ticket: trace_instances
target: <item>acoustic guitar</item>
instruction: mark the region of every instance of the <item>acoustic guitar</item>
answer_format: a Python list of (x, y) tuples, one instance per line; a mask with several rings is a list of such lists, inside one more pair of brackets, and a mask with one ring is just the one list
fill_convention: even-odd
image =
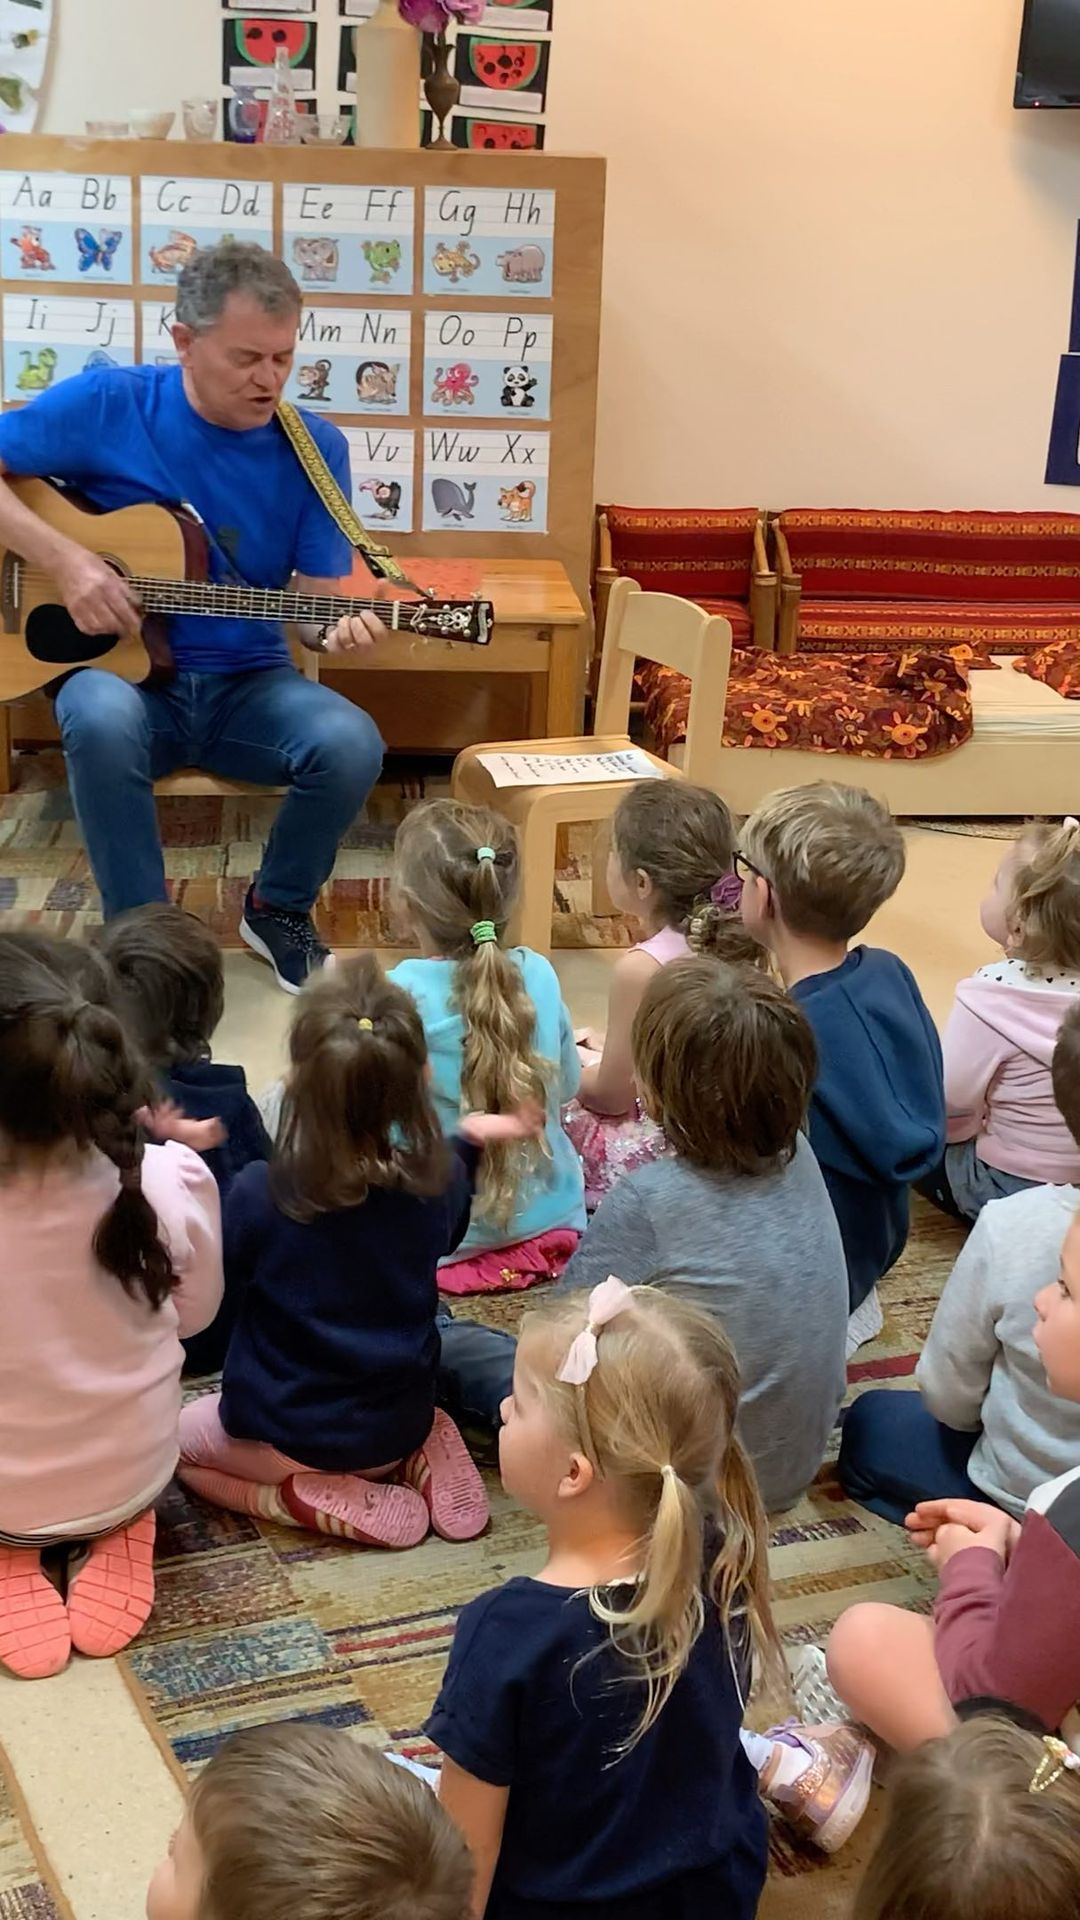
[(107, 561), (126, 582), (147, 618), (147, 635), (83, 634), (59, 600), (54, 580), (8, 549), (0, 558), (0, 702), (17, 699), (37, 690), (76, 666), (95, 665), (135, 682), (172, 666), (161, 622), (152, 617), (173, 614), (326, 624), (370, 609), (391, 629), (425, 639), (486, 645), (490, 640), (495, 615), (486, 600), (383, 599), (315, 594), (208, 581), (210, 548), (199, 518), (182, 507), (137, 505), (103, 513), (46, 480), (7, 478), (21, 502), (58, 531)]

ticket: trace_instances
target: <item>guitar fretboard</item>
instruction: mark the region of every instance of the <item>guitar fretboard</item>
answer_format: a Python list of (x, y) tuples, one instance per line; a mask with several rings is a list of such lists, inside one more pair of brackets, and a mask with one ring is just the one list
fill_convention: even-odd
[(325, 625), (366, 610), (374, 612), (394, 631), (401, 627), (403, 610), (407, 621), (424, 609), (425, 603), (346, 596), (306, 594), (293, 591), (134, 576), (127, 581), (145, 611)]

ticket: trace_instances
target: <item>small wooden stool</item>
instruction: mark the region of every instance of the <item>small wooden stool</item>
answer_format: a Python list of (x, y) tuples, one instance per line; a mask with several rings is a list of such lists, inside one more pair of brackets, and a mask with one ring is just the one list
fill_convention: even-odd
[(643, 592), (626, 577), (612, 585), (604, 631), (594, 736), (481, 744), (459, 753), (453, 769), (452, 794), (460, 801), (493, 809), (514, 824), (520, 837), (522, 888), (511, 934), (514, 940), (545, 954), (550, 951), (557, 830), (562, 825), (585, 820), (602, 823), (593, 846), (593, 911), (612, 911), (604, 878), (609, 820), (632, 781), (513, 788), (497, 787), (478, 756), (487, 753), (572, 754), (626, 751), (632, 744), (627, 733), (635, 661), (639, 657), (668, 666), (691, 679), (691, 697), (682, 767), (648, 754), (659, 775), (709, 785), (722, 725), (730, 658), (731, 624), (673, 596)]

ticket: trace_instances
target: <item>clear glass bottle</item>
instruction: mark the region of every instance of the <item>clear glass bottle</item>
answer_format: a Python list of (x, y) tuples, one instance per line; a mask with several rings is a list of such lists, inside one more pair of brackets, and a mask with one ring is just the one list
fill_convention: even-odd
[(268, 103), (263, 135), (264, 142), (270, 144), (299, 144), (298, 116), (295, 103), (289, 58), (285, 48), (279, 45), (275, 54), (272, 85)]

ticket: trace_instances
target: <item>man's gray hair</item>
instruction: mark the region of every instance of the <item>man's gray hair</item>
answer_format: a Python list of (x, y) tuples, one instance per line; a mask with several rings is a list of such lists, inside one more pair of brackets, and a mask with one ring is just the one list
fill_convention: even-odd
[(178, 275), (174, 318), (197, 334), (206, 331), (220, 320), (227, 299), (235, 293), (251, 299), (272, 316), (300, 310), (302, 302), (301, 290), (286, 264), (258, 244), (226, 239), (196, 252)]

